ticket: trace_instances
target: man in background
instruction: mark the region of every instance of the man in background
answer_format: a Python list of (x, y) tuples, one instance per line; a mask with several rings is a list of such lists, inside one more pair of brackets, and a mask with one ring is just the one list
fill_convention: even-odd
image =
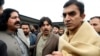
[(60, 28), (59, 31), (59, 35), (62, 36), (63, 35), (65, 30), (62, 28)]
[(100, 35), (100, 16), (96, 16), (91, 18), (90, 19), (89, 23), (93, 26), (97, 33)]
[(40, 30), (39, 31), (39, 26), (37, 24), (33, 24), (35, 25), (32, 25), (31, 30), (31, 32), (37, 36)]
[(36, 39), (36, 35), (32, 33), (31, 33), (30, 29), (30, 25), (27, 23), (22, 23), (21, 25), (21, 29), (22, 28), (25, 35), (28, 43), (30, 47), (30, 56), (33, 56), (33, 51), (35, 44)]
[(60, 29), (59, 25), (54, 25), (52, 31), (53, 33), (59, 36), (59, 29)]
[(48, 54), (50, 54), (54, 51), (57, 51), (58, 49), (58, 44), (59, 38), (56, 34), (52, 33), (52, 20), (51, 22), (50, 18), (46, 17), (43, 17), (40, 19), (39, 26), (41, 30), (42, 31), (38, 34), (36, 44), (35, 52), (36, 56), (44, 56)]

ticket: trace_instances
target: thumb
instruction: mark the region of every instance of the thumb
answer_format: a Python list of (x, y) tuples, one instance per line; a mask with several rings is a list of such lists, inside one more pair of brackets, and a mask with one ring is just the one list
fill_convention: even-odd
[(58, 51), (53, 51), (52, 53), (53, 55), (56, 54), (61, 53)]

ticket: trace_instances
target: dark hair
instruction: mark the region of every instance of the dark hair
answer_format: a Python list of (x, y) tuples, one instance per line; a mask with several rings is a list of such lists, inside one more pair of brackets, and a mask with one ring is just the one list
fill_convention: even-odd
[(0, 0), (0, 5), (1, 7), (4, 3), (4, 0)]
[(17, 10), (9, 8), (8, 8), (4, 10), (1, 16), (0, 21), (0, 31), (4, 31), (7, 30), (8, 26), (7, 28), (7, 24), (9, 17), (10, 17), (12, 12), (17, 12), (19, 15), (19, 12)]
[(93, 16), (95, 17), (91, 17), (90, 20), (91, 20), (95, 18), (96, 18), (100, 19), (100, 16)]
[(73, 4), (75, 4), (78, 8), (80, 12), (80, 15), (84, 13), (84, 4), (83, 3), (76, 0), (70, 0), (64, 4), (63, 8), (67, 7)]
[(29, 29), (31, 30), (30, 24), (28, 23), (24, 23), (26, 22), (22, 23), (21, 24), (20, 28), (22, 28), (22, 25), (28, 25)]
[(40, 19), (39, 26), (40, 27), (44, 25), (44, 21), (47, 21), (52, 27), (52, 22), (49, 17), (43, 17)]
[(55, 25), (52, 27), (55, 27), (59, 29), (60, 29), (59, 25)]
[(37, 31), (39, 28), (40, 27), (36, 24), (34, 24), (33, 26)]

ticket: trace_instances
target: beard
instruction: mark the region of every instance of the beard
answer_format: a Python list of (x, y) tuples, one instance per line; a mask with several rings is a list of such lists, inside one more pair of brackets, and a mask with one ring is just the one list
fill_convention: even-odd
[(43, 32), (43, 33), (45, 36), (49, 35), (50, 31), (47, 29), (46, 28)]
[(29, 32), (24, 32), (25, 36), (28, 36), (29, 34)]

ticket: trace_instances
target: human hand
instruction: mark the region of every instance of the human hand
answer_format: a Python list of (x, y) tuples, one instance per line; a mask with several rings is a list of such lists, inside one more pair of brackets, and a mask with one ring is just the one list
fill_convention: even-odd
[(52, 52), (52, 55), (55, 56), (63, 56), (63, 54), (62, 53), (58, 51), (56, 51)]
[(62, 53), (58, 51), (54, 51), (53, 53), (52, 51), (52, 54), (45, 55), (48, 56), (63, 56), (63, 54)]

